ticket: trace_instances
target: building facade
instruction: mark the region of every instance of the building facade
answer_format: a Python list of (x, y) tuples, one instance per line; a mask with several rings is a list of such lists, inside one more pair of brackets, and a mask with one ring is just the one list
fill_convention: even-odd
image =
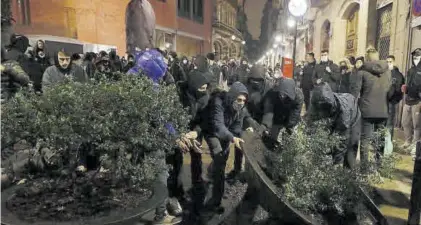
[(238, 1), (234, 0), (215, 0), (214, 3), (214, 11), (212, 29), (213, 51), (218, 53), (221, 58), (227, 57), (236, 59), (242, 56), (244, 40), (241, 32), (237, 28), (237, 15)]
[[(116, 48), (119, 54), (125, 54), (126, 48), (125, 15), (126, 7), (131, 0), (93, 0), (89, 1), (79, 0), (12, 0), (12, 14), (16, 21), (14, 28), (15, 32), (27, 35), (47, 35), (62, 39), (78, 41), (82, 43), (89, 43)], [(191, 55), (207, 52), (211, 50), (211, 46), (212, 28), (211, 23), (212, 13), (211, 0), (149, 0), (154, 10), (156, 18), (156, 28), (154, 36), (155, 47), (165, 48), (178, 51), (182, 54)]]

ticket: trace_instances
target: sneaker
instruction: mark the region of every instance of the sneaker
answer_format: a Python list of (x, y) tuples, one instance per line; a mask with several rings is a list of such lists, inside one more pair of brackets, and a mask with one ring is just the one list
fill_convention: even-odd
[(168, 206), (167, 207), (171, 215), (177, 216), (181, 216), (183, 212), (183, 210), (179, 202), (176, 198), (170, 198), (168, 202)]
[(155, 222), (154, 220), (153, 225), (172, 225), (179, 224), (182, 220), (182, 218), (173, 216), (168, 214), (167, 214), (163, 217), (159, 218), (155, 217)]

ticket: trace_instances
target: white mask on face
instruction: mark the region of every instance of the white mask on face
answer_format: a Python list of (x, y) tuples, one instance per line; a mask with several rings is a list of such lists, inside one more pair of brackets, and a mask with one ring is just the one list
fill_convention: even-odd
[(187, 64), (188, 61), (187, 60), (183, 60), (183, 64)]
[(328, 56), (321, 56), (321, 61), (323, 62), (327, 62), (328, 60)]
[(394, 68), (393, 64), (388, 64), (389, 70), (393, 70)]
[(421, 59), (421, 56), (415, 56), (413, 59), (414, 65), (417, 66), (418, 66), (419, 63)]

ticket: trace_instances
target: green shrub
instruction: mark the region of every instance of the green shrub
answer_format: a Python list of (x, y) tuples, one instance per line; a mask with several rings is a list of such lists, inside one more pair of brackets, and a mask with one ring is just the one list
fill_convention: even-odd
[[(349, 212), (357, 210), (356, 207), (361, 201), (362, 194), (359, 190), (360, 187), (367, 190), (373, 182), (379, 182), (379, 179), (374, 179), (374, 159), (371, 159), (370, 167), (368, 173), (363, 173), (358, 169), (351, 170), (343, 167), (343, 165), (333, 165), (332, 160), (331, 151), (339, 146), (342, 139), (339, 135), (332, 134), (326, 128), (326, 122), (320, 122), (311, 127), (300, 124), (295, 132), (287, 138), (283, 138), (281, 144), (278, 148), (271, 150), (265, 151), (265, 158), (268, 165), (268, 172), (277, 186), (282, 190), (284, 199), (294, 207), (308, 214), (317, 214), (321, 212), (332, 211), (339, 215), (343, 215)], [(388, 162), (391, 160), (384, 160)]]
[[(166, 126), (170, 123), (178, 133), (185, 132), (188, 119), (188, 115), (179, 102), (175, 87), (171, 86), (155, 87), (149, 79), (122, 75), (121, 80), (114, 82), (101, 82), (81, 84), (70, 81), (46, 89), (42, 96), (27, 92), (20, 92), (15, 97), (2, 106), (1, 135), (5, 145), (23, 140), (31, 143), (33, 155), (41, 155), (46, 165), (43, 171), (37, 174), (29, 173), (22, 175), (28, 179), (29, 184), (37, 179), (52, 178), (50, 183), (56, 186), (57, 180), (78, 182), (74, 174), (75, 168), (79, 165), (81, 157), (80, 152), (85, 151), (99, 159), (100, 165), (97, 170), (101, 167), (106, 169), (112, 183), (108, 188), (122, 187), (137, 190), (149, 187), (150, 182), (155, 180), (157, 173), (166, 169), (165, 160), (165, 154), (171, 152), (175, 144), (176, 135), (170, 135)], [(83, 184), (96, 188), (98, 184), (92, 177), (91, 183)], [(104, 191), (111, 194), (110, 190), (103, 190), (99, 195), (104, 195)]]

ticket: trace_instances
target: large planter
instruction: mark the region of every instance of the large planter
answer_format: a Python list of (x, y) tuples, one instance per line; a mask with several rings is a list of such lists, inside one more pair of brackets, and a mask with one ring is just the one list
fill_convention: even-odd
[[(248, 133), (243, 136), (246, 145), (243, 145), (244, 154), (246, 161), (246, 177), (248, 184), (256, 190), (258, 190), (260, 205), (266, 210), (272, 214), (278, 216), (287, 223), (309, 225), (315, 225), (320, 224), (310, 216), (304, 214), (293, 207), (287, 202), (282, 199), (282, 194), (278, 188), (267, 175), (264, 170), (265, 165), (263, 152), (267, 147), (260, 137), (252, 133)], [(377, 224), (386, 225), (387, 221), (371, 198), (361, 189), (364, 194), (363, 204), (368, 210)]]
[(139, 221), (145, 214), (155, 209), (159, 204), (163, 203), (167, 194), (167, 190), (166, 186), (159, 182), (156, 182), (153, 187), (153, 193), (150, 199), (143, 202), (139, 207), (128, 210), (115, 210), (111, 211), (109, 215), (104, 217), (100, 217), (86, 218), (86, 220), (78, 221), (68, 221), (64, 222), (50, 221), (41, 221), (33, 222), (25, 221), (20, 219), (12, 212), (7, 208), (7, 200), (13, 197), (14, 193), (17, 188), (16, 186), (7, 189), (0, 194), (2, 195), (1, 202), (1, 224), (8, 225), (132, 225)]

